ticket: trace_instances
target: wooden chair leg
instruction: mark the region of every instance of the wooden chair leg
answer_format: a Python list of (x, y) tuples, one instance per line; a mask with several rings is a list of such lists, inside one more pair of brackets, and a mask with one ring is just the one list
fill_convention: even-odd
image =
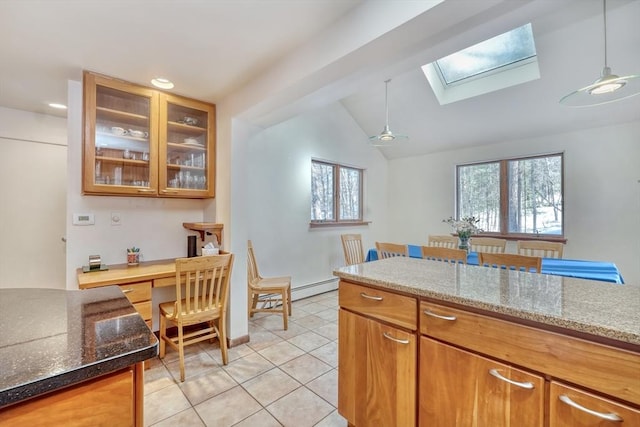
[(288, 306), (288, 315), (291, 316), (292, 312), (292, 304), (291, 291), (291, 287), (290, 285), (287, 289), (288, 299), (287, 298)]
[(226, 337), (226, 322), (224, 314), (219, 320), (219, 324), (218, 335), (222, 356), (223, 365), (228, 365), (228, 353)]
[(181, 382), (184, 382), (185, 378), (184, 352), (184, 345), (183, 328), (181, 322), (178, 325), (178, 341), (180, 372), (180, 376)]
[(160, 315), (159, 324), (160, 322), (159, 329), (160, 329), (159, 333), (160, 337), (159, 347), (159, 358), (164, 358), (165, 356), (166, 348), (166, 344), (165, 340), (166, 336), (166, 319), (161, 313)]
[(283, 316), (284, 330), (286, 331), (288, 328), (288, 315), (289, 317), (288, 311), (287, 294), (288, 294), (287, 289), (282, 289), (281, 293), (282, 297), (282, 306)]

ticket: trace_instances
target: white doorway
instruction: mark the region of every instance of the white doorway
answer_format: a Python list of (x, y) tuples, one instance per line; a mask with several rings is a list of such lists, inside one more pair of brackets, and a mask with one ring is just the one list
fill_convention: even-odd
[(0, 288), (66, 288), (66, 246), (64, 241), (66, 230), (67, 146), (59, 144), (28, 139), (15, 139), (0, 135)]

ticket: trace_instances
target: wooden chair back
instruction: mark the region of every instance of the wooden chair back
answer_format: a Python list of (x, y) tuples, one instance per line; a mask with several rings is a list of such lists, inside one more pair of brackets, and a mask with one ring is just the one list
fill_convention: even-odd
[[(170, 301), (159, 304), (160, 319), (159, 332), (159, 357), (164, 359), (167, 344), (179, 353), (180, 380), (185, 381), (185, 362), (184, 347), (204, 341), (218, 338), (222, 355), (223, 364), (228, 364), (228, 356), (226, 338), (226, 327), (227, 305), (229, 294), (229, 284), (232, 271), (233, 259), (233, 254), (217, 255), (176, 259), (175, 263), (176, 271), (176, 301)], [(174, 337), (168, 334), (168, 323), (177, 326), (178, 332)], [(185, 331), (186, 326), (190, 326), (189, 330)]]
[(562, 258), (564, 245), (562, 242), (557, 242), (533, 240), (528, 240), (526, 241), (517, 241), (517, 253), (521, 255), (534, 256), (545, 258)]
[(363, 248), (361, 234), (342, 234), (341, 238), (345, 259), (347, 265), (359, 264), (365, 261)]
[(408, 246), (399, 244), (389, 243), (376, 242), (376, 247), (378, 254), (378, 258), (381, 259), (389, 258), (399, 256), (408, 257)]
[(471, 250), (475, 252), (496, 253), (504, 253), (506, 248), (506, 239), (495, 238), (485, 237), (472, 237), (470, 241), (471, 246)]
[(537, 273), (541, 273), (541, 258), (539, 257), (528, 256), (513, 254), (489, 253), (479, 252), (478, 257), (479, 265), (482, 266), (487, 265), (491, 267), (497, 267), (514, 268), (519, 271), (523, 269), (529, 273), (533, 268)]
[(256, 260), (253, 246), (251, 240), (248, 240), (247, 265), (248, 301), (248, 316), (252, 318), (255, 313), (264, 312), (268, 312), (282, 314), (284, 331), (288, 329), (288, 318), (292, 313), (291, 276), (269, 277), (265, 278), (260, 275)]
[(261, 278), (258, 267), (255, 257), (254, 251), (251, 240), (248, 240), (247, 265), (247, 278), (249, 287), (255, 286), (259, 282)]
[(183, 324), (193, 324), (212, 319), (226, 311), (228, 301), (230, 272), (233, 260), (233, 254), (219, 255), (176, 259), (176, 286), (175, 317), (181, 319)]
[(443, 247), (453, 249), (458, 249), (458, 238), (454, 236), (448, 235), (428, 235), (428, 246)]
[(443, 247), (425, 246), (421, 246), (422, 254), (422, 258), (425, 259), (449, 262), (450, 263), (460, 263), (467, 264), (467, 253), (465, 250), (457, 249), (452, 249)]

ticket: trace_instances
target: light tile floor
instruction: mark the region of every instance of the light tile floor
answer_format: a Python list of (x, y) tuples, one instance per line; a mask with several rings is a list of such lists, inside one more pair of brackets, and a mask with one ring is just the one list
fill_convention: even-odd
[(285, 427), (344, 427), (348, 424), (337, 412), (337, 329), (338, 301), (337, 290), (294, 302), (288, 330), (283, 330), (282, 317), (266, 313), (256, 314), (249, 322), (250, 343), (229, 349), (229, 365), (223, 366), (218, 343), (199, 343), (186, 348), (185, 369), (185, 382), (179, 382), (178, 353), (168, 348), (164, 360), (157, 358), (150, 361), (151, 367), (145, 371), (145, 399), (144, 410), (146, 426)]

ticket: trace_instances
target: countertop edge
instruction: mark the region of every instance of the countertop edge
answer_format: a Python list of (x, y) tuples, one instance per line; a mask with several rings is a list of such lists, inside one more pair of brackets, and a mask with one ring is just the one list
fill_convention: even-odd
[(375, 279), (355, 274), (351, 274), (334, 269), (333, 274), (339, 278), (357, 283), (362, 283), (400, 292), (422, 298), (428, 298), (439, 301), (452, 303), (489, 312), (507, 316), (524, 321), (533, 322), (544, 327), (561, 328), (566, 330), (619, 342), (637, 347), (636, 351), (640, 351), (640, 335), (582, 322), (579, 322), (543, 314), (520, 310), (440, 292)]
[(115, 357), (88, 365), (81, 368), (48, 378), (42, 379), (6, 390), (0, 390), (0, 408), (26, 401), (30, 399), (39, 397), (49, 393), (58, 391), (73, 385), (79, 384), (89, 379), (97, 378), (117, 371), (155, 357), (158, 353), (159, 342), (157, 340), (154, 344), (148, 347)]

